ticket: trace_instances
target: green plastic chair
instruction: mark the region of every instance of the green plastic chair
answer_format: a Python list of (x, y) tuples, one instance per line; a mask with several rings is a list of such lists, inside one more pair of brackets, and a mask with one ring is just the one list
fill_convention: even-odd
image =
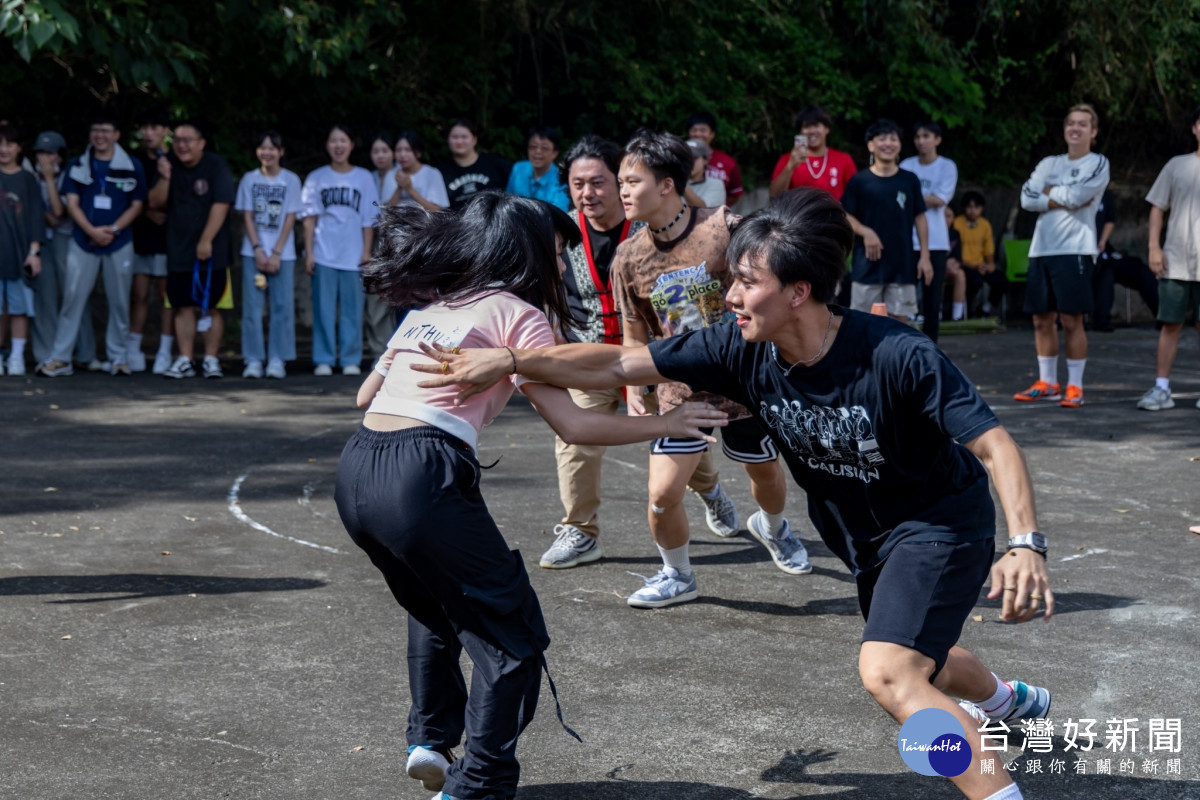
[(1006, 261), (1006, 277), (1010, 283), (1026, 283), (1029, 264), (1029, 252), (1031, 244), (1031, 239), (1010, 239), (1003, 242)]

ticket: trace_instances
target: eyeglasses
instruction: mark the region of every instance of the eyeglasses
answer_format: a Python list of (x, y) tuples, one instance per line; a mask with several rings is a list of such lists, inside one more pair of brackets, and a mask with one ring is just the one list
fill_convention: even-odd
[(177, 136), (172, 139), (175, 143), (189, 144), (193, 143), (199, 140), (199, 137), (183, 137)]

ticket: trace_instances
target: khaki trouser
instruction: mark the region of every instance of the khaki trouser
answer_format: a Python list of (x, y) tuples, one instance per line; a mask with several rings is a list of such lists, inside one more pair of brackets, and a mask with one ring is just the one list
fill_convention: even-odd
[[(601, 501), (601, 467), (606, 446), (569, 445), (557, 436), (555, 449), (560, 495), (565, 514), (562, 522), (577, 527), (587, 535), (595, 537), (599, 535), (598, 513)], [(570, 389), (571, 397), (580, 408), (614, 415), (618, 413), (622, 395), (621, 389), (589, 390)], [(705, 452), (687, 485), (696, 492), (706, 494), (711, 493), (718, 483), (718, 474), (710, 452)], [(652, 396), (647, 398), (647, 410), (653, 413), (654, 404)]]

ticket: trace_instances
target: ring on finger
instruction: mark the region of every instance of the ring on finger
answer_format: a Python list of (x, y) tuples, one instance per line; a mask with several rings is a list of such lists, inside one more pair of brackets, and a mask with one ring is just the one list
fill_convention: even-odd
[(1044, 596), (1039, 594), (1031, 594), (1028, 596), (1032, 599), (1036, 600), (1040, 600), (1044, 599)]
[(1003, 591), (1010, 592), (1015, 592), (1017, 591), (1017, 587), (1015, 586), (1005, 586)]
[(449, 352), (453, 354), (460, 354), (461, 350), (460, 346), (456, 345), (450, 348)]
[(441, 364), (441, 370), (442, 374), (449, 374), (449, 366), (448, 362), (443, 361)]

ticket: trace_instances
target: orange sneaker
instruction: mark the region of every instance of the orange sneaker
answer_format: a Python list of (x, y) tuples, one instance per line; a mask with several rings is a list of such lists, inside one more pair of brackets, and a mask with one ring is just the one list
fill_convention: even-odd
[(1065, 397), (1061, 400), (1060, 405), (1066, 408), (1078, 408), (1083, 405), (1083, 391), (1080, 386), (1068, 385), (1066, 390)]
[(1026, 390), (1014, 395), (1014, 400), (1024, 402), (1049, 401), (1059, 400), (1061, 397), (1059, 389), (1059, 384), (1052, 384), (1039, 380)]

